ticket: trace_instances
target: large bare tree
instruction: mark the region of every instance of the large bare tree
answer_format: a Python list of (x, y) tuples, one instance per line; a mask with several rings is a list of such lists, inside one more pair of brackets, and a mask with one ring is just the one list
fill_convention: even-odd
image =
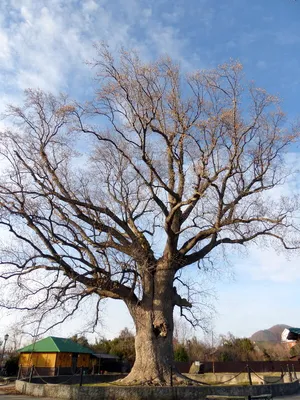
[(268, 243), (277, 243), (286, 249), (298, 248), (299, 236), (293, 217), (298, 208), (297, 199), (275, 196), (272, 200), (272, 190), (282, 184), (291, 172), (285, 163), (285, 152), (298, 137), (298, 129), (288, 126), (276, 98), (244, 81), (241, 64), (232, 62), (209, 71), (199, 71), (185, 76), (171, 60), (164, 59), (151, 63), (143, 63), (136, 54), (121, 51), (115, 60), (106, 47), (100, 47), (98, 60), (94, 64), (97, 74), (97, 90), (95, 98), (89, 103), (80, 105), (63, 96), (55, 97), (37, 90), (28, 90), (23, 107), (9, 106), (7, 113), (11, 126), (1, 134), (1, 153), (4, 159), (0, 187), (0, 224), (9, 232), (1, 248), (1, 277), (18, 285), (17, 295), (18, 305), (6, 299), (6, 307), (55, 309), (75, 300), (75, 309), (86, 296), (124, 300), (136, 326), (136, 361), (125, 382), (169, 384), (173, 354), (173, 308), (178, 305), (182, 311), (193, 307), (189, 298), (184, 298), (174, 281), (182, 269), (196, 265), (200, 276), (203, 260), (221, 248), (264, 240)]

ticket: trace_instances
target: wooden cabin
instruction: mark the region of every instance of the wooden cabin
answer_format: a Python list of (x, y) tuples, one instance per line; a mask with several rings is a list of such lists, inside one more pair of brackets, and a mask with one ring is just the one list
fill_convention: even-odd
[(92, 357), (92, 350), (78, 344), (70, 339), (55, 337), (50, 336), (18, 350), (20, 354), (19, 362), (19, 366), (23, 374), (27, 374), (31, 367), (34, 366), (37, 374), (46, 376), (61, 375), (67, 375), (76, 373), (82, 366), (86, 371), (93, 367), (92, 366), (94, 361)]

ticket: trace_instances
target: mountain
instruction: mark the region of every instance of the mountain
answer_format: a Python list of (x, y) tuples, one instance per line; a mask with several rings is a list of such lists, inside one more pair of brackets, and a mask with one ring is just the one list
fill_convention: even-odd
[(262, 330), (260, 330), (254, 333), (250, 338), (252, 341), (259, 342), (270, 342), (268, 341), (275, 342), (280, 342), (281, 340), (281, 334), (283, 330), (290, 327), (289, 325), (281, 324), (277, 324), (268, 329)]

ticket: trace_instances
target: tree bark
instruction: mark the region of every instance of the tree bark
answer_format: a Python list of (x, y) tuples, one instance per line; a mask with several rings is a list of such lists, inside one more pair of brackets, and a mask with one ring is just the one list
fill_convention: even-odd
[(149, 292), (144, 294), (142, 301), (138, 304), (134, 305), (127, 305), (134, 320), (136, 328), (135, 349), (136, 353), (136, 357), (134, 365), (130, 373), (126, 378), (122, 380), (122, 383), (139, 384), (145, 383), (152, 384), (169, 385), (171, 381), (171, 377), (173, 358), (173, 315), (174, 301), (173, 278), (173, 271), (167, 270), (158, 270), (150, 280), (149, 285)]

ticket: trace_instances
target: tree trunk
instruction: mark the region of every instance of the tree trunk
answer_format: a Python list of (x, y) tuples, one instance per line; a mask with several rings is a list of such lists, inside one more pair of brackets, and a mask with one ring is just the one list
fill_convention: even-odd
[(174, 306), (173, 297), (173, 272), (167, 271), (161, 271), (156, 273), (151, 282), (152, 288), (151, 293), (145, 293), (141, 302), (136, 305), (127, 305), (134, 320), (136, 328), (135, 348), (136, 354), (136, 359), (133, 367), (130, 373), (126, 378), (122, 380), (122, 383), (139, 384), (151, 384), (170, 385), (173, 360), (173, 310)]

